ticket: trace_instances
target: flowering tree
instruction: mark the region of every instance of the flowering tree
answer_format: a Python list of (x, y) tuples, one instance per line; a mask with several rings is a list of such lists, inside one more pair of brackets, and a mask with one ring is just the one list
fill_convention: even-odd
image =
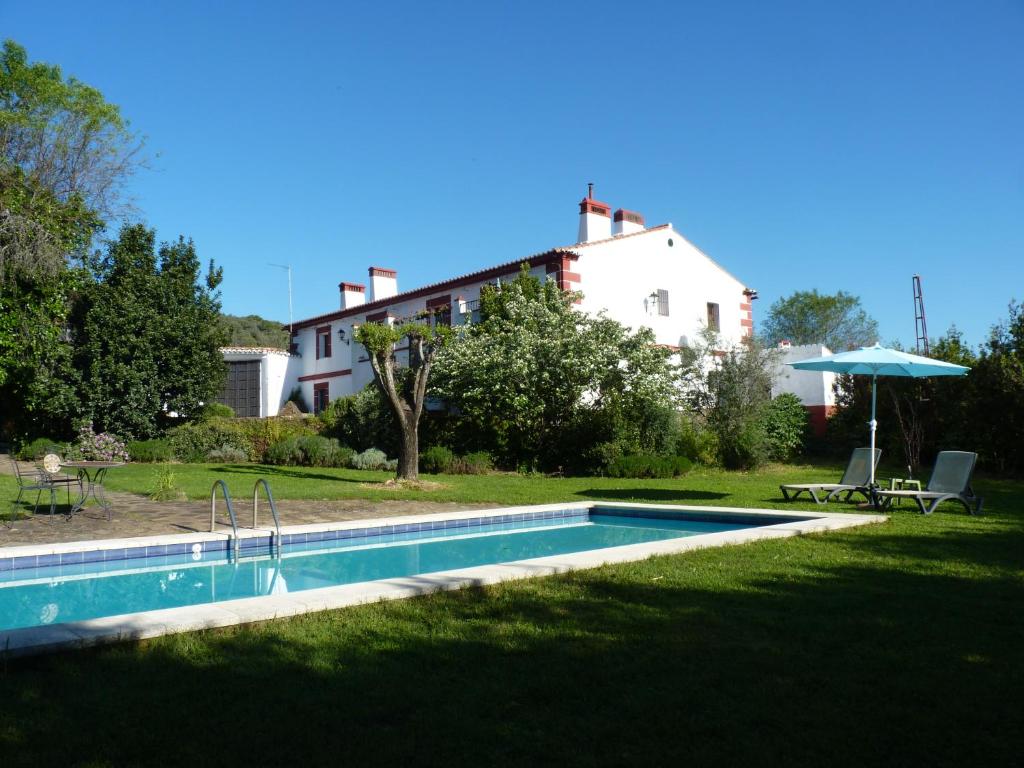
[(670, 433), (678, 392), (670, 351), (657, 345), (650, 329), (634, 331), (602, 315), (594, 316), (575, 311), (576, 294), (562, 291), (552, 281), (542, 282), (524, 268), (518, 278), (481, 291), (481, 322), (468, 328), (438, 358), (432, 392), (444, 399), (459, 416), (461, 432), (479, 436), (479, 445), (495, 451), (505, 465), (574, 470), (602, 463), (601, 451), (638, 452), (664, 449), (657, 441)]

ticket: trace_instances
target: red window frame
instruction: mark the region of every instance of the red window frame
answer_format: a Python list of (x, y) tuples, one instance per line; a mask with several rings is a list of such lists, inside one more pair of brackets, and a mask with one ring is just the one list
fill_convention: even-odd
[(313, 409), (314, 415), (321, 413), (328, 405), (330, 401), (329, 388), (329, 382), (323, 382), (313, 384)]
[[(331, 325), (316, 328), (315, 337), (316, 335), (316, 359), (327, 358), (331, 357), (332, 346), (331, 341)], [(325, 336), (324, 351), (321, 356), (321, 347), (320, 340), (321, 336)]]

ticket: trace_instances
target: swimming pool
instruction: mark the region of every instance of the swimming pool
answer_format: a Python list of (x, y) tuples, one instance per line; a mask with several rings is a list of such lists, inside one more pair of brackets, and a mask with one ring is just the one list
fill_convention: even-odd
[(0, 555), (0, 647), (41, 647), (144, 636), (205, 626), (217, 626), (408, 594), (619, 561), (748, 538), (753, 534), (792, 535), (811, 526), (846, 527), (829, 518), (842, 518), (849, 524), (865, 516), (780, 514), (761, 511), (586, 503), (344, 523), (286, 529), (281, 550), (272, 547), (268, 531), (248, 531), (235, 558), (223, 534), (190, 534), (125, 547), (132, 541), (78, 543), (49, 553)]

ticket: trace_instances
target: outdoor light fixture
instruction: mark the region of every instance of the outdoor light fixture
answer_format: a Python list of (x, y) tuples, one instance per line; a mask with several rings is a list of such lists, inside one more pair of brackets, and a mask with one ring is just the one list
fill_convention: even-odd
[(350, 340), (346, 338), (346, 333), (344, 328), (339, 328), (338, 333), (338, 339), (348, 345), (350, 344)]

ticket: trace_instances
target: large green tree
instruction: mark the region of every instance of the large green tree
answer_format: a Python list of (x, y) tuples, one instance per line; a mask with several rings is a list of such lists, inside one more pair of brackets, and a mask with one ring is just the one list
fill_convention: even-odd
[(635, 332), (606, 317), (588, 315), (574, 310), (575, 294), (560, 291), (552, 281), (541, 282), (524, 269), (516, 279), (483, 289), (480, 302), (481, 320), (467, 329), (438, 357), (432, 388), (458, 416), (456, 431), (477, 441), (471, 447), (491, 449), (504, 465), (573, 471), (600, 465), (604, 453), (660, 450), (659, 439), (672, 433), (673, 406), (678, 390), (669, 351), (655, 345), (653, 333), (646, 329)]
[(155, 232), (142, 225), (123, 226), (118, 239), (110, 244), (105, 256), (95, 265), (96, 281), (87, 287), (76, 316), (75, 332), (78, 361), (83, 373), (83, 395), (85, 411), (99, 428), (138, 438), (155, 436), (176, 419), (196, 416), (202, 404), (213, 399), (222, 384), (225, 370), (219, 349), (228, 339), (220, 320), (218, 287), (223, 273), (211, 261), (204, 276), (192, 242), (182, 239), (156, 247)]
[(773, 303), (762, 325), (761, 336), (766, 346), (772, 346), (785, 339), (795, 345), (812, 344), (824, 344), (835, 353), (874, 343), (878, 338), (877, 322), (867, 314), (861, 305), (859, 297), (840, 290), (835, 294), (821, 294), (816, 290), (798, 291)]
[(94, 237), (102, 229), (104, 216), (123, 210), (121, 193), (127, 179), (139, 164), (141, 144), (129, 130), (117, 107), (106, 102), (98, 91), (72, 78), (65, 78), (57, 66), (29, 62), (24, 48), (8, 40), (0, 52), (0, 401), (3, 405), (0, 435), (51, 434), (67, 432), (79, 409), (76, 370), (72, 367), (67, 318), (78, 289), (88, 279), (82, 266)]

